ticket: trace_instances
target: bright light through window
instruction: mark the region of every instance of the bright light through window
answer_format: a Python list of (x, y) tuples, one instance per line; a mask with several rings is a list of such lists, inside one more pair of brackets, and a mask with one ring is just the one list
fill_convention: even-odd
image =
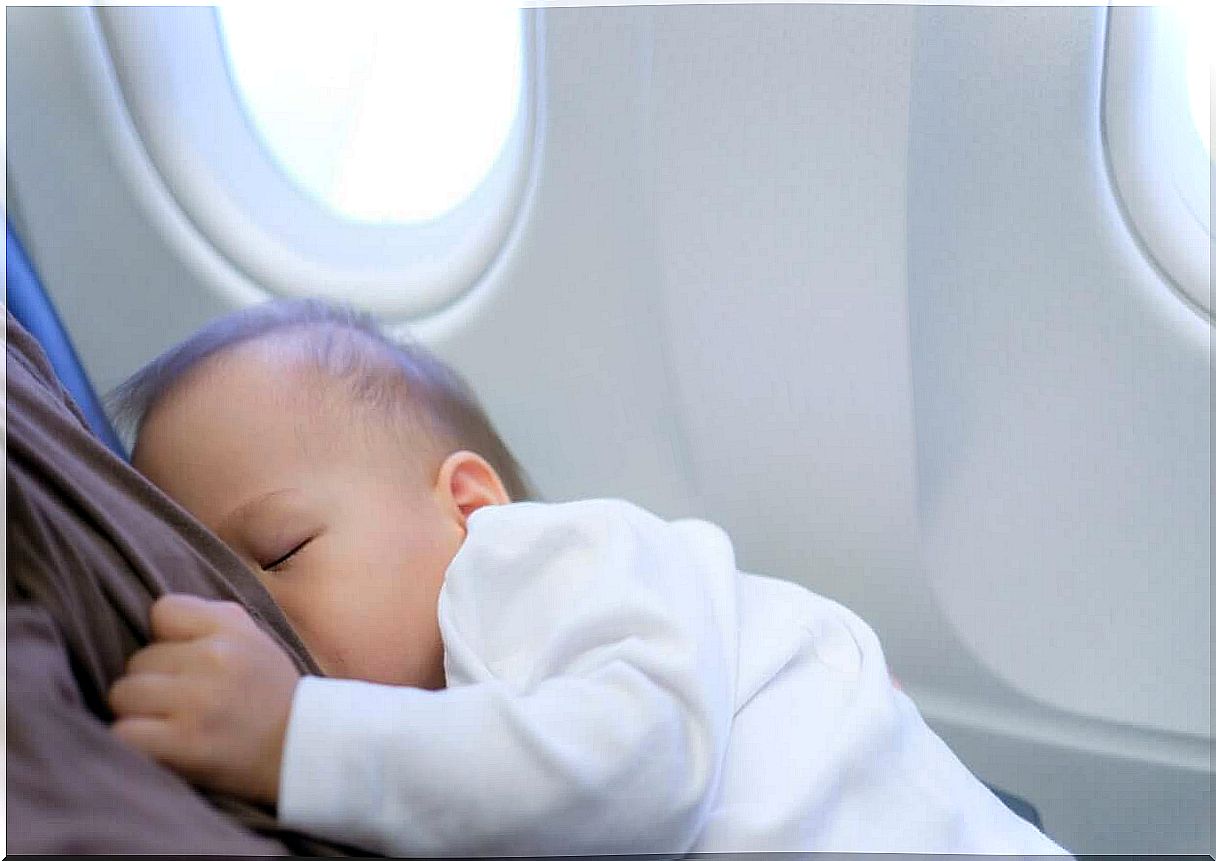
[(366, 6), (294, 5), (288, 10), (275, 4), (235, 4), (218, 6), (217, 14), (234, 84), (252, 123), (275, 160), (298, 185), (345, 218), (361, 222), (406, 223), (433, 220), (465, 200), (490, 171), (506, 141), (520, 105), (522, 41), (520, 12), (503, 4), (401, 3)]
[(1179, 6), (1178, 10), (1186, 40), (1186, 70), (1191, 116), (1210, 159), (1211, 155), (1211, 80), (1213, 65), (1214, 34), (1213, 29), (1216, 18), (1209, 0), (1201, 2), (1188, 2)]

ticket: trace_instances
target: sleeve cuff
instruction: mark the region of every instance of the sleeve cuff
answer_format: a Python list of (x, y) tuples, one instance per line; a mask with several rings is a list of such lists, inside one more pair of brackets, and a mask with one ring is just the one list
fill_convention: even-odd
[[(373, 812), (385, 778), (384, 752), (374, 743), (383, 723), (393, 711), (380, 702), (376, 686), (354, 681), (306, 676), (297, 684), (285, 739), (279, 784), (278, 819), (285, 825), (346, 842), (360, 841), (358, 825)], [(402, 691), (393, 691), (398, 699), (409, 695)]]

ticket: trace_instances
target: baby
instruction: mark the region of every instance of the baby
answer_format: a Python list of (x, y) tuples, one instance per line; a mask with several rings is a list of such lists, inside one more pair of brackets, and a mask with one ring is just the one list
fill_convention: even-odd
[(261, 579), (329, 678), (303, 677), (241, 607), (187, 596), (168, 596), (152, 608), (154, 643), (134, 655), (110, 694), (115, 734), (198, 784), (273, 804), (287, 826), (385, 854), (467, 856), (765, 850), (1049, 854), (1063, 851), (990, 794), (923, 723), (910, 700), (892, 686), (874, 632), (846, 609), (791, 583), (738, 572), (727, 536), (700, 520), (667, 523), (624, 501), (598, 500), (552, 505), (529, 502), (525, 478), (465, 384), (438, 360), (414, 346), (396, 344), (361, 315), (309, 301), (273, 303), (226, 316), (165, 354), (123, 386), (119, 402), (138, 423), (133, 465), (227, 543)]

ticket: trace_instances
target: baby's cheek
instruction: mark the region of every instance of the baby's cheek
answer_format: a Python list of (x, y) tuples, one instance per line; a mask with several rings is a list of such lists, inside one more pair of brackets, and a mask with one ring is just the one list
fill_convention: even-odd
[(310, 596), (303, 590), (287, 586), (280, 582), (269, 590), (308, 652), (325, 675), (340, 678), (353, 678), (350, 666), (349, 645), (342, 635), (342, 627), (336, 607), (327, 610), (324, 596)]
[(288, 618), (308, 651), (324, 675), (336, 678), (350, 678), (355, 677), (349, 666), (350, 662), (342, 643), (329, 632), (314, 630), (307, 621), (292, 617), (289, 613)]
[(427, 633), (427, 638), (419, 653), (427, 655), (420, 672), (419, 686), (430, 689), (438, 689), (446, 687), (446, 682), (444, 668), (444, 650), (437, 619), (432, 618)]

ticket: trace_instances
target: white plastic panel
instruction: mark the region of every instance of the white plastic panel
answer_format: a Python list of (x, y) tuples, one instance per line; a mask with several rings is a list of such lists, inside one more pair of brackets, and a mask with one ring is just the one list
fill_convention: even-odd
[(932, 610), (917, 596), (914, 455), (910, 407), (904, 233), (908, 78), (916, 13), (913, 9), (773, 6), (711, 9), (667, 8), (657, 11), (653, 102), (657, 200), (666, 328), (690, 453), (706, 513), (721, 521), (735, 540), (742, 565), (794, 579), (857, 607), (888, 636), (891, 622)]
[(1210, 733), (1210, 652), (1177, 645), (1206, 643), (1210, 628), (1210, 329), (1159, 279), (1128, 235), (1108, 185), (1098, 128), (1103, 10), (1027, 11), (1014, 26), (998, 10), (969, 10), (963, 16), (925, 10), (914, 81), (909, 180), (909, 270), (923, 562), (937, 602), (971, 653), (996, 677), (1032, 699), (1074, 714), (1204, 737)]
[[(1083, 8), (1003, 9), (777, 5), (545, 10), (539, 14), (535, 160), (518, 218), (476, 289), (411, 328), (470, 377), (515, 450), (549, 498), (622, 494), (669, 516), (705, 515), (726, 525), (747, 568), (800, 581), (853, 607), (879, 631), (893, 666), (929, 720), (980, 776), (1033, 801), (1052, 834), (1076, 852), (1210, 851), (1210, 712), (1200, 693), (1210, 682), (1210, 331), (1142, 256), (1120, 216), (1102, 165), (1098, 119), (1104, 10)], [(102, 388), (231, 303), (219, 272), (180, 252), (173, 215), (139, 184), (116, 141), (131, 141), (78, 9), (9, 10), (9, 163), (31, 250)]]

